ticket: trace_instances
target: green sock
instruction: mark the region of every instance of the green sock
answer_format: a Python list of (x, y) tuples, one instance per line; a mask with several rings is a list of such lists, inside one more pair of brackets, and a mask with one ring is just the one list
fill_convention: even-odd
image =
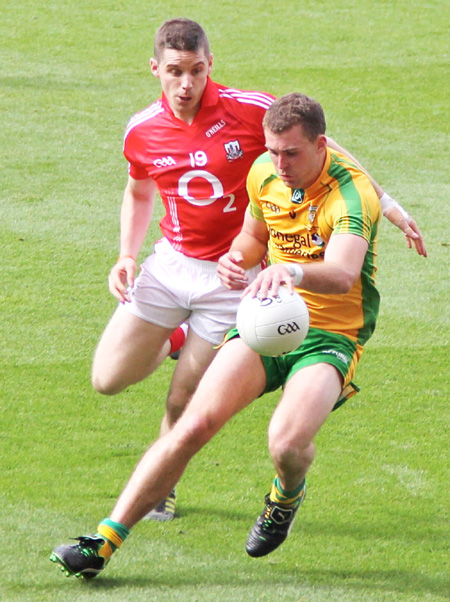
[(305, 478), (297, 488), (291, 491), (287, 491), (283, 489), (280, 483), (278, 476), (276, 476), (273, 482), (272, 487), (270, 494), (270, 500), (288, 507), (296, 507), (300, 503), (303, 498), (305, 490)]

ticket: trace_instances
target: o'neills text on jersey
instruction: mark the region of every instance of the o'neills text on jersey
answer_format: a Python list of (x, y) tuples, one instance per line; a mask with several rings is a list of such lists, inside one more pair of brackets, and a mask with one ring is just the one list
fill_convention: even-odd
[(221, 120), (210, 128), (211, 129), (207, 130), (206, 135), (208, 138), (212, 136), (216, 133), (226, 125), (226, 122), (223, 120)]

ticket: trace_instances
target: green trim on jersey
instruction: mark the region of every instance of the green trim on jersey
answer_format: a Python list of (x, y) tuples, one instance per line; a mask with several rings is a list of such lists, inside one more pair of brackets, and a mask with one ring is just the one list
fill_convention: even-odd
[[(267, 152), (255, 159), (254, 165), (257, 164), (268, 164), (273, 165), (272, 161), (268, 152)], [(261, 191), (273, 180), (280, 178), (277, 174), (277, 173), (273, 173), (269, 176), (261, 183), (260, 190)], [(261, 219), (264, 220), (263, 216)]]
[[(373, 261), (374, 253), (374, 243), (377, 233), (378, 223), (369, 222), (363, 218), (371, 218), (367, 213), (370, 209), (367, 203), (365, 203), (353, 182), (351, 174), (335, 154), (331, 153), (333, 161), (328, 172), (338, 183), (348, 212), (352, 217), (338, 223), (332, 235), (350, 233), (368, 238), (370, 233), (369, 247), (364, 259), (361, 274), (361, 296), (363, 316), (363, 325), (358, 331), (357, 339), (359, 344), (364, 344), (374, 332), (376, 319), (379, 310), (380, 296), (374, 285), (374, 278), (375, 266)], [(366, 211), (363, 211), (363, 203)]]
[(278, 175), (277, 174), (273, 174), (265, 180), (263, 182), (261, 186), (261, 190), (267, 186), (272, 180), (278, 179)]
[(261, 163), (271, 163), (271, 161), (270, 156), (268, 152), (266, 152), (262, 154), (254, 161), (253, 165), (255, 165)]
[[(347, 208), (347, 213), (352, 216), (346, 215), (342, 221), (336, 223), (333, 234), (350, 233), (363, 236), (365, 231), (362, 207), (362, 201), (361, 196), (353, 182), (352, 176), (345, 166), (339, 163), (337, 157), (332, 154), (332, 162), (328, 174), (337, 181), (338, 185)], [(367, 230), (365, 237), (367, 239)], [(343, 192), (345, 188), (345, 195)]]
[(253, 218), (259, 221), (264, 222), (264, 216), (262, 210), (255, 204), (250, 201), (249, 205), (248, 206), (250, 214)]
[(380, 302), (380, 295), (374, 284), (374, 280), (375, 266), (373, 261), (375, 241), (377, 234), (378, 226), (378, 222), (375, 222), (372, 227), (372, 232), (371, 241), (365, 257), (361, 272), (361, 289), (362, 309), (364, 318), (363, 320), (364, 326), (358, 330), (358, 342), (363, 345), (371, 336), (375, 329), (376, 323), (376, 319), (378, 315)]

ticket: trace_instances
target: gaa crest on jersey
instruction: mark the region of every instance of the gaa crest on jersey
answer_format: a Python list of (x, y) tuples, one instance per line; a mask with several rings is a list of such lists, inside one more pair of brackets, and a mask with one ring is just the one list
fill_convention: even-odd
[(292, 191), (291, 202), (295, 204), (300, 204), (303, 202), (305, 193), (304, 189), (303, 189), (297, 188), (299, 189), (293, 189)]
[(224, 146), (226, 153), (227, 160), (231, 162), (242, 157), (244, 153), (240, 146), (239, 140), (235, 140), (224, 144)]

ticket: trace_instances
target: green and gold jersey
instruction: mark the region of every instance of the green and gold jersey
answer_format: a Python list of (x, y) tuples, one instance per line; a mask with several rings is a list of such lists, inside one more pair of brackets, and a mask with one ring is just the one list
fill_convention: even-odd
[(247, 181), (251, 213), (254, 218), (266, 222), (269, 233), (269, 263), (309, 262), (323, 261), (326, 247), (331, 236), (347, 233), (362, 236), (369, 244), (361, 275), (348, 294), (329, 295), (315, 293), (298, 288), (309, 308), (311, 326), (347, 336), (361, 345), (370, 337), (374, 329), (379, 306), (379, 295), (375, 285), (376, 234), (381, 211), (378, 197), (367, 176), (344, 155), (327, 147), (327, 155), (323, 170), (314, 184), (305, 190), (288, 188), (277, 175), (268, 153), (259, 157), (250, 170)]

